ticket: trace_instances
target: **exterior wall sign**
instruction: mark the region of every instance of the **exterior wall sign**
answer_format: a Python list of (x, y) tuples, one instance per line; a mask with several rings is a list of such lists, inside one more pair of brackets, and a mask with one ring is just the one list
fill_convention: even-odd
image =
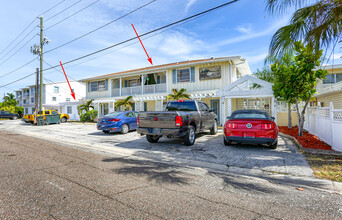
[(220, 79), (221, 77), (221, 66), (212, 66), (210, 67), (205, 67), (199, 68), (200, 81), (201, 80), (216, 79)]

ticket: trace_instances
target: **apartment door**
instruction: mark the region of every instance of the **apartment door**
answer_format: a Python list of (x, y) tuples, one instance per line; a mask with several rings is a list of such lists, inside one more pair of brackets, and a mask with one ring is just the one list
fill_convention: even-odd
[(220, 122), (220, 110), (219, 106), (220, 108), (219, 102), (220, 104), (219, 100), (211, 100), (210, 103), (211, 109), (214, 109), (214, 113), (216, 114), (218, 118), (218, 122)]

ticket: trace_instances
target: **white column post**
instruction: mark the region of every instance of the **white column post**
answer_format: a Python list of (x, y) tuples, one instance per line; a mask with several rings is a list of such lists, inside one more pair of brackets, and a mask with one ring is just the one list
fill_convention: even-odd
[(225, 98), (226, 97), (222, 96), (220, 98), (220, 108), (221, 106), (220, 113), (220, 121), (221, 125), (225, 125), (224, 124), (226, 120), (225, 111)]
[(144, 76), (142, 73), (141, 78), (141, 91), (143, 95), (144, 93)]
[[(168, 71), (165, 71), (166, 87), (166, 92), (169, 92), (169, 88), (168, 81), (169, 83), (168, 76), (169, 78), (168, 74)], [(172, 77), (172, 76), (171, 75), (171, 77)]]
[[(337, 150), (335, 149), (334, 134), (333, 126), (334, 118), (334, 111), (333, 102), (330, 102), (329, 105), (330, 121), (330, 129), (331, 133), (330, 131), (331, 139), (331, 145), (333, 150)], [(336, 147), (337, 149), (337, 146)]]
[[(273, 117), (276, 119), (274, 120), (276, 124), (277, 122), (277, 101), (273, 95), (272, 98), (272, 106), (271, 104), (272, 108), (272, 111)], [(292, 112), (291, 113), (292, 115)]]
[(122, 96), (122, 78), (120, 77), (119, 83), (120, 81), (119, 85), (120, 83), (120, 88), (119, 86), (120, 90), (119, 95)]
[(111, 98), (113, 94), (112, 93), (112, 89), (113, 91), (112, 86), (113, 79), (110, 79), (109, 82), (110, 96)]

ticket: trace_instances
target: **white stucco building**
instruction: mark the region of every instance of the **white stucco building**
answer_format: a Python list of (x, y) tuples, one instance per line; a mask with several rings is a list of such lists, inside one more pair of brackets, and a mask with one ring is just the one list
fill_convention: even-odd
[[(69, 114), (71, 120), (79, 120), (79, 116), (77, 111), (77, 107), (80, 103), (80, 100), (84, 99), (86, 94), (85, 84), (81, 82), (75, 81), (70, 81), (71, 88), (74, 90), (76, 99), (75, 101), (71, 95), (71, 92), (67, 82), (51, 83), (45, 83), (43, 86), (43, 109), (55, 109), (61, 113), (65, 113)], [(35, 106), (35, 86), (34, 85), (15, 91), (16, 99), (20, 106), (24, 107), (24, 111), (23, 114), (33, 114)], [(39, 96), (38, 101), (39, 103)]]

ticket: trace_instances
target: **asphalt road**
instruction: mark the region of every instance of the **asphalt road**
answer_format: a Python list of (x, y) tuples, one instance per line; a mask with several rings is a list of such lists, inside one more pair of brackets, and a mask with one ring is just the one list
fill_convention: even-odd
[(274, 183), (261, 179), (212, 172), (203, 168), (197, 168), (189, 166), (179, 166), (121, 156), (113, 154), (95, 154), (68, 147), (44, 140), (20, 135), (5, 131), (0, 131), (0, 219), (154, 219), (301, 219), (342, 219), (342, 195), (304, 187), (302, 191), (293, 186)]

